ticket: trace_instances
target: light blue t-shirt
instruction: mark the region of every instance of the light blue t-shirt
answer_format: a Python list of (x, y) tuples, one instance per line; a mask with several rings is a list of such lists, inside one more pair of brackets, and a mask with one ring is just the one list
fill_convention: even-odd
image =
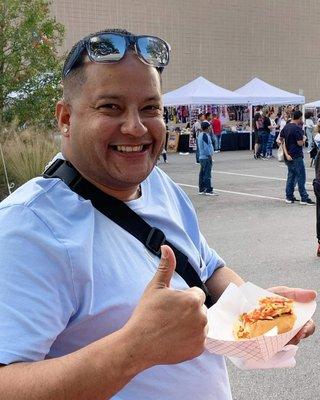
[[(18, 189), (0, 204), (0, 363), (5, 364), (21, 361), (34, 361), (67, 355), (121, 328), (129, 319), (145, 288), (154, 275), (160, 259), (153, 255), (135, 238), (95, 209), (88, 200), (83, 199), (73, 192), (59, 179), (46, 179), (39, 177), (30, 181)], [(150, 224), (163, 230), (169, 240), (186, 254), (193, 265), (199, 270), (200, 258), (204, 267), (199, 272), (204, 282), (224, 262), (214, 250), (210, 249), (200, 233), (196, 216), (191, 202), (180, 188), (160, 169), (156, 168), (142, 184), (142, 195), (139, 199), (128, 202), (129, 206)], [(231, 400), (231, 393), (223, 357), (204, 352), (200, 357), (180, 364), (157, 366), (140, 373), (115, 396), (113, 400)], [(172, 280), (172, 287), (182, 289), (188, 286), (176, 272)]]

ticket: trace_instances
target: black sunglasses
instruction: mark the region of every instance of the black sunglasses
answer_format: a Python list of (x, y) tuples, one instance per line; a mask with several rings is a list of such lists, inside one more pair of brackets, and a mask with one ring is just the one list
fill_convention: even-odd
[(83, 39), (78, 44), (72, 55), (65, 64), (63, 70), (63, 77), (67, 76), (73, 68), (80, 64), (84, 50), (86, 50), (89, 58), (92, 62), (105, 63), (112, 63), (120, 61), (124, 56), (128, 48), (133, 48), (141, 61), (147, 64), (157, 68), (163, 69), (169, 62), (170, 45), (166, 42), (158, 37), (143, 35), (128, 35), (119, 33), (101, 32), (100, 33)]

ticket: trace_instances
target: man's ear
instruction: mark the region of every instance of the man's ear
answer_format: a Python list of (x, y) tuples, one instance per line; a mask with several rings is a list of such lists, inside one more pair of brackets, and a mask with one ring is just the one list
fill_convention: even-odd
[(60, 131), (63, 136), (68, 137), (70, 134), (70, 105), (65, 102), (65, 100), (61, 100), (57, 102), (56, 107), (55, 114), (57, 119), (58, 125)]

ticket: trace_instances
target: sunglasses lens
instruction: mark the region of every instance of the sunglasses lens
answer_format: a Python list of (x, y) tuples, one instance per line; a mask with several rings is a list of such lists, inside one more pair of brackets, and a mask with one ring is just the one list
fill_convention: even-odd
[(126, 48), (126, 41), (124, 37), (119, 35), (111, 34), (104, 34), (96, 36), (90, 38), (89, 45), (90, 55), (94, 61), (98, 62), (113, 61), (119, 61), (123, 56), (125, 52)]
[(153, 66), (158, 67), (163, 67), (167, 65), (169, 61), (169, 49), (167, 44), (162, 40), (158, 38), (154, 37), (139, 37), (137, 40), (137, 47), (140, 54), (147, 63)]

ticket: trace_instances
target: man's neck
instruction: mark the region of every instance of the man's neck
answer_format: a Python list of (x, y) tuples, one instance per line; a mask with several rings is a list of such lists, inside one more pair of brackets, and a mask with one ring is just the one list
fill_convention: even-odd
[(102, 191), (107, 194), (120, 200), (125, 202), (138, 199), (141, 195), (141, 187), (140, 185), (136, 185), (127, 189), (120, 190), (107, 187), (92, 180), (87, 177), (84, 177)]

